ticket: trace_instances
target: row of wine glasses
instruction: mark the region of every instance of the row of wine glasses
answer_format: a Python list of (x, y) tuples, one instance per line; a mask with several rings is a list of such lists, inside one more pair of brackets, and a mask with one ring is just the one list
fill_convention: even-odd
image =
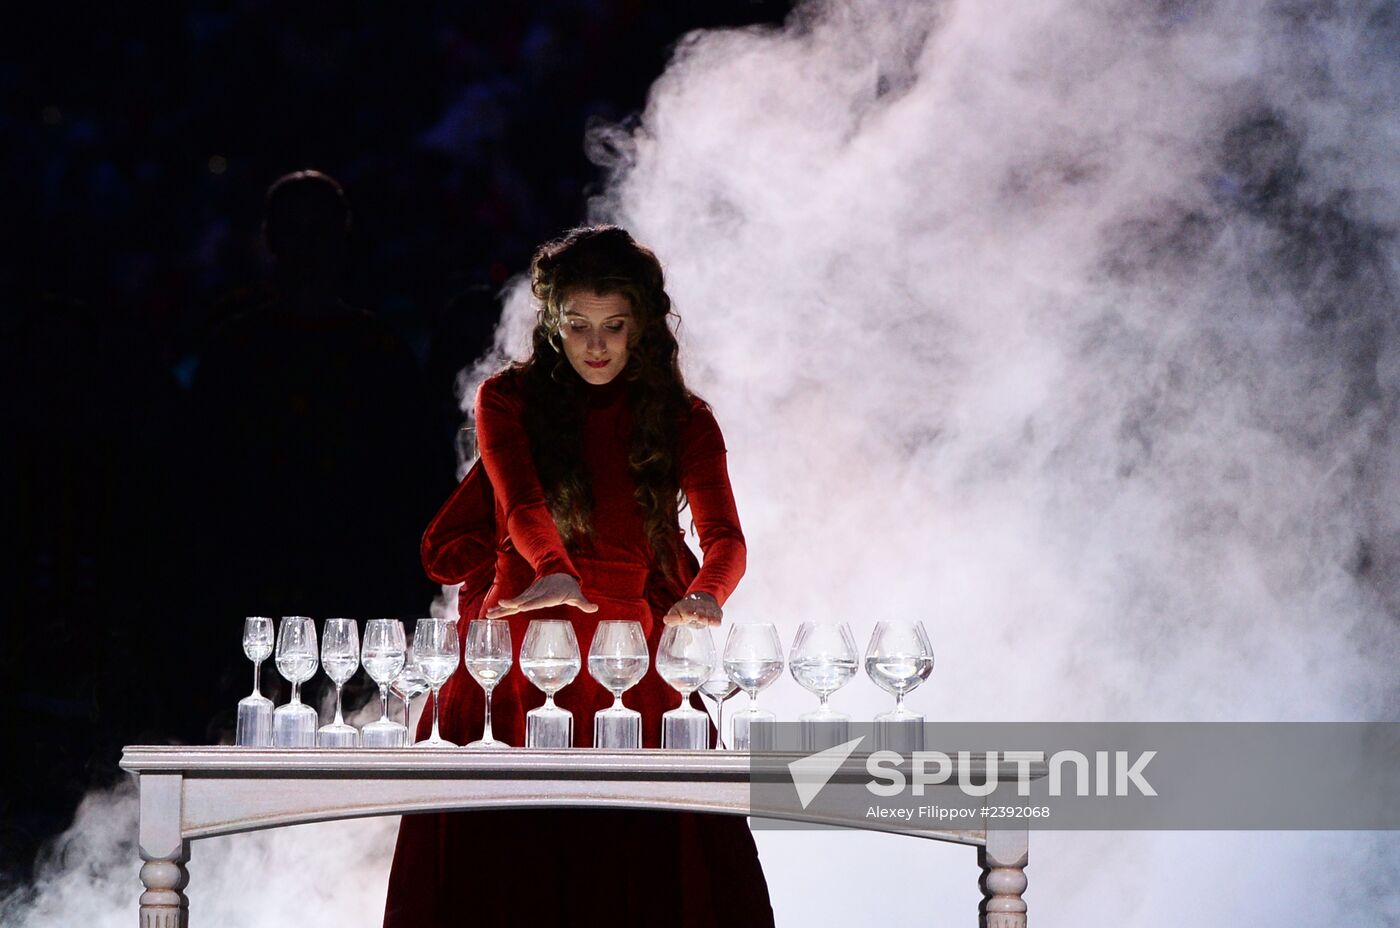
[[(453, 746), (439, 731), (439, 691), (458, 667), (457, 621), (439, 618), (418, 619), (411, 646), (398, 620), (371, 619), (361, 648), (355, 623), (347, 619), (326, 619), (320, 659), (337, 690), (335, 721), (316, 730), (316, 712), (300, 702), (300, 686), (316, 672), (317, 656), (315, 625), (306, 617), (284, 617), (275, 642), (278, 671), (293, 684), (291, 702), (275, 710), (259, 690), (260, 665), (274, 650), (271, 619), (254, 617), (245, 620), (244, 652), (254, 663), (254, 693), (239, 703), (237, 744), (301, 747), (395, 747), (408, 743), (407, 728), (389, 718), (388, 695), (391, 690), (402, 698), (407, 721), (409, 700), (425, 692), (433, 693), (432, 735), (418, 744), (430, 747)], [(742, 689), (749, 697), (749, 706), (734, 718), (732, 747), (753, 750), (755, 726), (776, 721), (776, 715), (758, 707), (758, 694), (781, 675), (784, 663), (780, 639), (772, 623), (732, 625), (720, 661), (708, 629), (681, 625), (667, 627), (657, 650), (656, 670), (681, 696), (680, 706), (663, 714), (662, 747), (697, 750), (708, 746), (708, 719), (689, 702), (695, 691), (714, 705), (718, 747), (724, 747), (723, 703)], [(574, 680), (582, 666), (573, 624), (560, 620), (534, 620), (528, 626), (520, 657), (521, 671), (546, 697), (544, 705), (527, 713), (526, 746), (564, 748), (573, 744), (573, 716), (554, 702), (555, 695)], [(593, 744), (610, 748), (640, 748), (641, 716), (624, 705), (622, 695), (644, 677), (651, 659), (640, 623), (606, 620), (597, 626), (588, 657), (589, 673), (614, 696), (613, 706), (595, 713)], [(839, 731), (850, 717), (831, 708), (827, 699), (855, 676), (858, 668), (855, 643), (848, 624), (803, 623), (796, 634), (787, 663), (796, 681), (819, 697), (819, 708), (800, 717), (801, 722)], [(878, 622), (865, 653), (865, 670), (873, 681), (897, 698), (894, 710), (876, 717), (877, 724), (918, 723), (923, 719), (905, 708), (903, 698), (931, 674), (934, 656), (921, 622)], [(464, 652), (466, 669), (485, 692), (484, 736), (467, 748), (506, 748), (491, 733), (491, 695), (513, 664), (509, 624), (503, 620), (472, 620)], [(341, 689), (361, 664), (380, 689), (381, 717), (358, 732), (342, 718)]]
[[(239, 745), (293, 747), (396, 747), (407, 743), (407, 727), (389, 718), (388, 696), (391, 689), (404, 700), (404, 720), (408, 720), (409, 700), (435, 687), (434, 682), (450, 653), (451, 666), (436, 684), (439, 688), (457, 664), (456, 642), (440, 630), (447, 625), (455, 637), (455, 622), (439, 619), (418, 620), (413, 644), (409, 644), (400, 620), (376, 619), (368, 621), (362, 645), (355, 620), (335, 618), (325, 620), (318, 650), (315, 623), (304, 615), (283, 618), (275, 636), (271, 617), (246, 617), (242, 641), (245, 655), (254, 665), (254, 691), (239, 702), (235, 742)], [(358, 730), (343, 719), (342, 688), (362, 665), (380, 690), (381, 718)], [(335, 717), (332, 722), (317, 729), (317, 712), (300, 700), (300, 687), (316, 673), (318, 662), (336, 687)], [(279, 673), (293, 685), (289, 703), (276, 708), (261, 692), (260, 665), (273, 653)]]

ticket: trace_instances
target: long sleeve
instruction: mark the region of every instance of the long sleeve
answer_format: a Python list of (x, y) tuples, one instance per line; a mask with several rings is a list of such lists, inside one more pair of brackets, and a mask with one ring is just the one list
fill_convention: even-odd
[(505, 526), (515, 547), (534, 569), (537, 577), (557, 572), (580, 577), (567, 552), (547, 506), (535, 467), (528, 438), (522, 421), (523, 399), (503, 384), (503, 378), (493, 377), (482, 383), (476, 398), (476, 435), (481, 459), (505, 518)]
[(746, 548), (727, 471), (725, 446), (719, 427), (708, 407), (697, 402), (680, 442), (680, 485), (687, 498), (703, 555), (703, 564), (686, 592), (709, 592), (722, 605), (732, 593), (744, 573), (746, 565)]

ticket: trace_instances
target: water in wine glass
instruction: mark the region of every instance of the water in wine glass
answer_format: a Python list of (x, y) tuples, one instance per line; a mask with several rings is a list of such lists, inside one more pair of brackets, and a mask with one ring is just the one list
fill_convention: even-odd
[(589, 653), (588, 666), (590, 675), (611, 692), (617, 693), (625, 691), (640, 681), (648, 668), (649, 662), (647, 655), (631, 656), (614, 656)]
[(723, 665), (725, 672), (736, 685), (748, 692), (756, 692), (765, 688), (781, 675), (784, 665), (783, 658), (745, 658), (724, 659)]
[(574, 680), (580, 669), (581, 663), (579, 658), (555, 657), (522, 657), (520, 663), (521, 669), (532, 684), (549, 695), (553, 695)]
[(857, 664), (854, 659), (821, 656), (809, 658), (798, 658), (791, 661), (790, 668), (794, 677), (803, 687), (816, 694), (828, 696), (847, 684), (856, 674)]
[(894, 656), (885, 658), (872, 656), (866, 658), (865, 662), (867, 675), (880, 687), (893, 695), (907, 694), (929, 677), (934, 665), (933, 656)]

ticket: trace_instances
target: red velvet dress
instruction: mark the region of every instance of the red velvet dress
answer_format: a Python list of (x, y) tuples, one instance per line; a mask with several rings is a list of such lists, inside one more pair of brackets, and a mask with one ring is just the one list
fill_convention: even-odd
[[(627, 464), (632, 418), (624, 381), (587, 388), (584, 458), (592, 481), (594, 534), (572, 554), (565, 550), (546, 505), (522, 422), (524, 399), (512, 373), (489, 378), (477, 394), (476, 418), (480, 460), (431, 524), (423, 540), (424, 567), (438, 583), (462, 583), (458, 612), (464, 624), (501, 600), (518, 594), (542, 574), (573, 574), (599, 612), (588, 614), (564, 605), (509, 616), (516, 665), (493, 694), (493, 735), (514, 746), (524, 745), (525, 713), (545, 699), (518, 669), (520, 647), (531, 619), (571, 619), (585, 656), (599, 620), (628, 619), (641, 622), (654, 657), (666, 611), (687, 592), (708, 591), (723, 605), (744, 571), (745, 549), (726, 469), (722, 435), (708, 407), (697, 400), (679, 441), (680, 477), (705, 559), (701, 567), (684, 543), (674, 582), (655, 566)], [(560, 809), (422, 814), (403, 817), (391, 874), (384, 924), (388, 928), (518, 925), (772, 925), (767, 888), (746, 821), (730, 816), (626, 810)], [(463, 666), (443, 688), (439, 723), (444, 738), (461, 745), (481, 737), (484, 694)], [(654, 666), (623, 698), (643, 715), (643, 746), (659, 747), (661, 713), (679, 705), (679, 696), (657, 675)], [(591, 745), (593, 713), (612, 704), (612, 696), (588, 675), (586, 665), (577, 678), (555, 696), (557, 704), (573, 712), (577, 746)], [(425, 711), (418, 736), (425, 738), (431, 717)]]

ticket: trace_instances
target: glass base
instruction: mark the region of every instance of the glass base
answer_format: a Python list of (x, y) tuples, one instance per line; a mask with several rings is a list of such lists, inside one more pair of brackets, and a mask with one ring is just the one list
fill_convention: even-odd
[(329, 724), (318, 729), (316, 736), (316, 743), (317, 747), (334, 748), (354, 748), (359, 746), (360, 740), (359, 732), (352, 726), (342, 723), (341, 725)]
[(274, 709), (272, 701), (265, 697), (251, 695), (238, 702), (235, 744), (239, 746), (256, 747), (269, 747), (273, 745), (273, 715)]
[(408, 730), (402, 725), (391, 720), (380, 719), (365, 725), (361, 731), (361, 743), (364, 748), (397, 748), (404, 747), (408, 742)]
[(489, 750), (510, 748), (510, 744), (494, 739), (487, 740), (483, 739), (467, 743), (464, 747), (470, 749), (485, 749)]
[(775, 726), (777, 719), (775, 714), (766, 710), (756, 709), (736, 713), (732, 721), (733, 750), (742, 751), (770, 751), (775, 749)]
[(440, 737), (436, 739), (430, 737), (417, 742), (412, 746), (422, 748), (436, 748), (457, 747), (456, 744)]
[(710, 746), (709, 732), (710, 726), (708, 714), (686, 706), (668, 711), (662, 715), (662, 748), (673, 750), (707, 750)]
[(876, 750), (889, 750), (904, 754), (910, 754), (924, 749), (924, 717), (906, 710), (883, 713), (874, 717)]
[(622, 750), (641, 748), (641, 714), (628, 708), (603, 710), (594, 714), (593, 747)]
[(805, 714), (799, 717), (799, 731), (802, 750), (808, 753), (824, 750), (844, 743), (850, 739), (849, 731), (850, 721), (849, 716), (828, 708)]
[(556, 749), (573, 747), (573, 716), (571, 712), (557, 707), (545, 707), (530, 710), (526, 715), (526, 747)]
[(309, 748), (315, 746), (318, 717), (316, 711), (304, 703), (291, 703), (277, 708), (273, 714), (273, 745), (280, 748)]

